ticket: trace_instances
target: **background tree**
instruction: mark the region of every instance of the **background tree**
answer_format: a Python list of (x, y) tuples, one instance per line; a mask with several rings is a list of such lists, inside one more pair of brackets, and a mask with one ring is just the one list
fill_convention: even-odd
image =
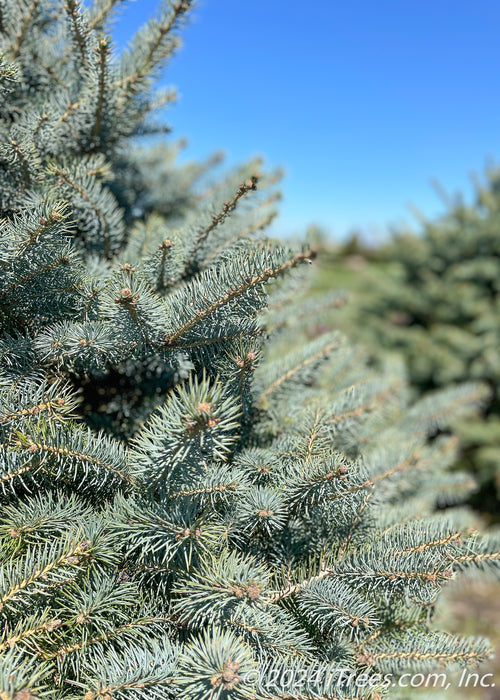
[(345, 325), (354, 336), (364, 340), (369, 346), (401, 353), (407, 364), (410, 382), (417, 395), (441, 387), (454, 386), (470, 379), (480, 380), (488, 385), (490, 396), (480, 415), (456, 425), (463, 446), (460, 467), (476, 471), (483, 486), (473, 499), (476, 508), (494, 517), (499, 515), (500, 464), (500, 350), (500, 191), (498, 170), (490, 168), (485, 184), (477, 183), (475, 201), (468, 206), (462, 201), (450, 203), (448, 214), (434, 221), (424, 221), (420, 235), (407, 231), (395, 233), (388, 244), (365, 254), (372, 262), (357, 270), (349, 270), (343, 263), (342, 280), (353, 292), (351, 303), (347, 305)]

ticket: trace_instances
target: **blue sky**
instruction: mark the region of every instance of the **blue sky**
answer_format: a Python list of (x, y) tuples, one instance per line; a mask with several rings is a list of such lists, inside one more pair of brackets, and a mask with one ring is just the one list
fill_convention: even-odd
[[(274, 233), (301, 233), (309, 223), (319, 224), (339, 239), (353, 228), (361, 228), (369, 238), (379, 238), (390, 224), (414, 221), (407, 207), (412, 202), (428, 217), (443, 211), (443, 204), (429, 183), (435, 177), (451, 195), (459, 191), (471, 198), (470, 172), (483, 173), (487, 157), (500, 162), (500, 1), (490, 0), (200, 0), (183, 34), (184, 44), (160, 82), (177, 86), (181, 100), (166, 114), (176, 136), (189, 138), (185, 157), (200, 158), (222, 148), (231, 164), (260, 153), (271, 166), (283, 166), (287, 174), (283, 184), (284, 199)], [(115, 38), (121, 46), (158, 5), (157, 0), (137, 0), (127, 6), (115, 28)]]

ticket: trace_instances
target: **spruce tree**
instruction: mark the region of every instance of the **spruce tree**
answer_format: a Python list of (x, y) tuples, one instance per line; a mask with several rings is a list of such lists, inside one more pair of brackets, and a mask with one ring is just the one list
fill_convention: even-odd
[(96, 0), (88, 10), (72, 0), (1, 0), (0, 293), (0, 700), (211, 698), (377, 698), (392, 694), (381, 674), (477, 663), (490, 654), (486, 641), (455, 636), (433, 628), (433, 612), (441, 589), (464, 570), (499, 566), (498, 540), (478, 534), (465, 510), (452, 507), (471, 486), (469, 476), (445, 471), (456, 452), (456, 439), (445, 430), (451, 418), (471, 413), (486, 395), (483, 385), (469, 384), (410, 403), (403, 373), (396, 365), (375, 373), (362, 352), (335, 330), (314, 337), (319, 320), (325, 326), (340, 297), (332, 293), (319, 303), (300, 300), (313, 250), (293, 250), (266, 239), (264, 230), (273, 215), (275, 175), (252, 162), (219, 181), (204, 177), (210, 164), (175, 166), (175, 149), (160, 140), (152, 147), (140, 146), (140, 136), (160, 135), (165, 127), (153, 119), (157, 104), (172, 97), (153, 92), (154, 79), (178, 45), (178, 30), (191, 6), (188, 0), (167, 1), (121, 56), (114, 56), (107, 32), (120, 0)]
[(489, 398), (480, 415), (456, 425), (462, 444), (461, 467), (476, 471), (483, 487), (472, 499), (476, 507), (498, 519), (500, 496), (500, 325), (499, 304), (500, 282), (500, 171), (492, 167), (487, 171), (485, 183), (477, 181), (475, 199), (468, 205), (464, 200), (448, 201), (448, 212), (435, 220), (423, 220), (420, 235), (408, 230), (395, 233), (388, 245), (378, 251), (378, 262), (373, 265), (351, 306), (352, 326), (359, 337), (372, 346), (402, 353), (407, 363), (410, 381), (418, 396), (432, 389), (456, 385), (470, 379), (480, 380), (489, 386)]

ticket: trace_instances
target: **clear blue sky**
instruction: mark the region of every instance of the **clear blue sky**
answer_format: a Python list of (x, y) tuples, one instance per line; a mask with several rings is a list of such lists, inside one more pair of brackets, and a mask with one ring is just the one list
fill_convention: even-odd
[[(436, 177), (451, 194), (460, 190), (471, 197), (470, 171), (482, 173), (488, 156), (500, 162), (500, 0), (200, 0), (184, 33), (184, 45), (165, 73), (162, 84), (175, 84), (182, 98), (166, 115), (176, 135), (189, 137), (188, 157), (200, 158), (222, 147), (231, 164), (261, 153), (270, 165), (284, 167), (287, 174), (283, 184), (284, 198), (275, 233), (301, 232), (309, 223), (319, 223), (339, 238), (353, 227), (360, 227), (372, 235), (380, 235), (387, 224), (413, 220), (406, 206), (413, 201), (428, 217), (442, 211), (443, 205), (429, 183)], [(121, 45), (158, 5), (157, 0), (138, 0), (128, 5), (116, 27), (115, 38)]]

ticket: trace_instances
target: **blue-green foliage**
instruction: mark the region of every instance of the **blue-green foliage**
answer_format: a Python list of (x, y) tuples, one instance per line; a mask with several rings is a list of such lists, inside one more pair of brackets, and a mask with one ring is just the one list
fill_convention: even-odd
[(294, 251), (266, 240), (261, 230), (272, 220), (275, 176), (261, 172), (260, 162), (249, 164), (217, 184), (202, 184), (205, 165), (177, 168), (168, 147), (138, 148), (136, 137), (155, 130), (148, 119), (154, 105), (150, 81), (178, 44), (177, 29), (190, 4), (187, 0), (168, 2), (120, 59), (113, 56), (105, 31), (120, 0), (98, 0), (86, 11), (74, 0), (0, 0), (1, 52), (0, 187), (0, 700), (70, 699), (111, 700), (269, 698), (375, 698), (388, 692), (379, 682), (368, 688), (341, 681), (341, 672), (400, 673), (406, 669), (474, 663), (488, 656), (488, 644), (433, 631), (430, 620), (441, 589), (463, 569), (497, 568), (500, 557), (497, 537), (481, 538), (464, 509), (434, 510), (456, 502), (473, 487), (469, 478), (444, 471), (456, 453), (456, 439), (446, 431), (451, 418), (471, 414), (486, 394), (482, 385), (468, 385), (409, 406), (405, 378), (398, 365), (376, 373), (358, 348), (336, 331), (316, 333), (343, 299), (331, 293), (315, 307), (300, 299), (312, 250)]
[(379, 262), (373, 265), (352, 306), (352, 324), (357, 336), (374, 347), (401, 353), (406, 360), (411, 384), (418, 394), (437, 388), (450, 387), (472, 378), (488, 384), (491, 394), (480, 415), (456, 425), (463, 447), (460, 467), (476, 471), (483, 486), (473, 503), (479, 510), (498, 518), (500, 487), (500, 322), (500, 171), (492, 167), (487, 170), (485, 181), (477, 183), (474, 200), (469, 204), (459, 200), (449, 203), (448, 211), (441, 217), (423, 222), (419, 236), (410, 231), (399, 231), (377, 254)]

